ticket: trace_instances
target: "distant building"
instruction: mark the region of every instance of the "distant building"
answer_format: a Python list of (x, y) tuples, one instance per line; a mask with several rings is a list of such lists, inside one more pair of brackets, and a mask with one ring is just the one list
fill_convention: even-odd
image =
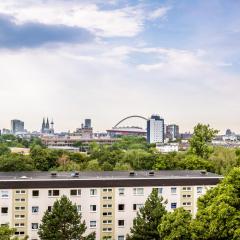
[(148, 119), (147, 124), (147, 139), (148, 143), (163, 143), (164, 141), (164, 119), (160, 118), (160, 116), (156, 115), (152, 115), (150, 119)]
[(91, 128), (91, 119), (85, 119), (85, 126), (83, 127), (87, 128)]
[(24, 122), (20, 120), (14, 119), (15, 120), (11, 120), (11, 133), (16, 134), (14, 133), (20, 132), (24, 132)]
[(124, 136), (139, 136), (146, 137), (146, 132), (147, 134), (146, 130), (143, 129), (138, 127), (120, 127), (118, 128), (113, 128), (109, 130), (107, 130), (108, 135), (112, 138), (114, 138)]
[[(54, 134), (54, 124), (53, 119), (50, 124), (49, 121), (48, 117), (46, 122), (45, 123), (45, 118), (43, 118), (42, 126), (41, 129), (41, 133), (44, 134)], [(51, 127), (50, 126), (51, 123)]]
[(172, 125), (167, 125), (166, 130), (166, 137), (170, 139), (168, 140), (177, 140), (175, 139), (179, 138), (179, 126), (175, 124), (170, 124)]
[(8, 129), (3, 128), (2, 131), (2, 135), (11, 134), (11, 131)]
[(164, 153), (174, 152), (178, 152), (179, 150), (179, 144), (177, 143), (171, 143), (167, 144), (156, 144), (156, 148), (159, 152)]

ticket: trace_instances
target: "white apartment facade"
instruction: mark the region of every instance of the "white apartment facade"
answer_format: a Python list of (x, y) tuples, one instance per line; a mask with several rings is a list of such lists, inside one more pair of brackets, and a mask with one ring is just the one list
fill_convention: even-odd
[(137, 172), (86, 172), (78, 174), (64, 173), (55, 174), (34, 172), (26, 173), (0, 173), (0, 225), (8, 224), (12, 227), (16, 228), (16, 235), (21, 237), (28, 234), (30, 240), (35, 240), (39, 239), (37, 232), (43, 216), (46, 210), (50, 211), (56, 199), (59, 199), (61, 195), (66, 195), (71, 201), (77, 205), (78, 209), (86, 223), (87, 227), (87, 233), (96, 232), (96, 239), (101, 239), (124, 240), (129, 232), (138, 209), (143, 206), (146, 200), (153, 188), (157, 188), (159, 193), (167, 202), (165, 206), (168, 211), (172, 211), (176, 208), (183, 207), (195, 216), (197, 209), (197, 201), (198, 197), (206, 193), (209, 188), (213, 187), (221, 180), (221, 176), (202, 171), (160, 171), (154, 172), (141, 171)]

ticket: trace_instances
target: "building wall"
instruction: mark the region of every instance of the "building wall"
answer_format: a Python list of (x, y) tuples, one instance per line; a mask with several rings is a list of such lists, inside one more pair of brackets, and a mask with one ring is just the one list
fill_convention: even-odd
[[(74, 204), (82, 206), (80, 210), (82, 217), (86, 222), (87, 228), (87, 233), (94, 231), (96, 232), (96, 239), (102, 239), (107, 236), (111, 239), (117, 239), (129, 233), (139, 206), (143, 205), (153, 188), (158, 188), (159, 195), (163, 196), (164, 200), (167, 200), (166, 207), (167, 211), (172, 211), (178, 207), (183, 207), (187, 210), (191, 211), (194, 216), (197, 210), (197, 198), (205, 193), (213, 185), (193, 185), (189, 186), (166, 186), (128, 187), (76, 188), (60, 188), (22, 189), (0, 189), (0, 209), (8, 207), (8, 214), (1, 213), (0, 220), (0, 224), (5, 224), (9, 223), (11, 227), (15, 227), (15, 223), (23, 223), (24, 227), (17, 227), (17, 233), (23, 232), (28, 235), (30, 240), (38, 239), (37, 230), (32, 228), (32, 224), (36, 224), (40, 225), (42, 217), (49, 206), (53, 206), (54, 202), (62, 195), (69, 197)], [(49, 190), (59, 190), (59, 196), (49, 196)], [(71, 189), (79, 190), (81, 194), (78, 196), (71, 196)], [(15, 206), (26, 207), (24, 211), (16, 211)], [(14, 215), (24, 215), (24, 219), (16, 219)], [(39, 191), (39, 196), (33, 196), (33, 190)], [(90, 227), (90, 221), (96, 222), (96, 226)], [(22, 202), (15, 202), (18, 198), (26, 200)], [(91, 195), (92, 189), (95, 189), (96, 194)], [(91, 205), (97, 206), (92, 212)], [(104, 215), (105, 212), (111, 212), (111, 215)], [(37, 207), (39, 212), (31, 211)], [(186, 202), (191, 204), (186, 206)], [(6, 192), (9, 194), (6, 198)], [(5, 192), (5, 197), (2, 196)]]

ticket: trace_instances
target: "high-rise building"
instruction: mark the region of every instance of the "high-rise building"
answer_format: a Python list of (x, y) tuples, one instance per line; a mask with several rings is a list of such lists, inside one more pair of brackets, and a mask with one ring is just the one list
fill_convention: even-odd
[(91, 128), (91, 119), (85, 119), (85, 126), (83, 127), (87, 128)]
[(172, 125), (167, 125), (166, 130), (166, 137), (170, 139), (171, 140), (177, 140), (175, 139), (179, 138), (179, 126), (175, 124), (170, 124)]
[(14, 133), (20, 132), (24, 132), (24, 122), (16, 119), (12, 120), (11, 121), (11, 133), (16, 134)]
[(163, 143), (164, 141), (164, 119), (162, 118), (158, 115), (152, 115), (150, 119), (147, 122), (147, 139), (148, 143)]

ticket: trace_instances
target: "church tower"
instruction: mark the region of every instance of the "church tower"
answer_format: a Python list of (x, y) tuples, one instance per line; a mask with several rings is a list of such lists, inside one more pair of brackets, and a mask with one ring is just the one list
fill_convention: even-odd
[(45, 119), (44, 117), (43, 119), (41, 132), (44, 133), (45, 127), (46, 129)]
[(45, 128), (48, 130), (50, 129), (49, 121), (47, 117), (47, 120)]

